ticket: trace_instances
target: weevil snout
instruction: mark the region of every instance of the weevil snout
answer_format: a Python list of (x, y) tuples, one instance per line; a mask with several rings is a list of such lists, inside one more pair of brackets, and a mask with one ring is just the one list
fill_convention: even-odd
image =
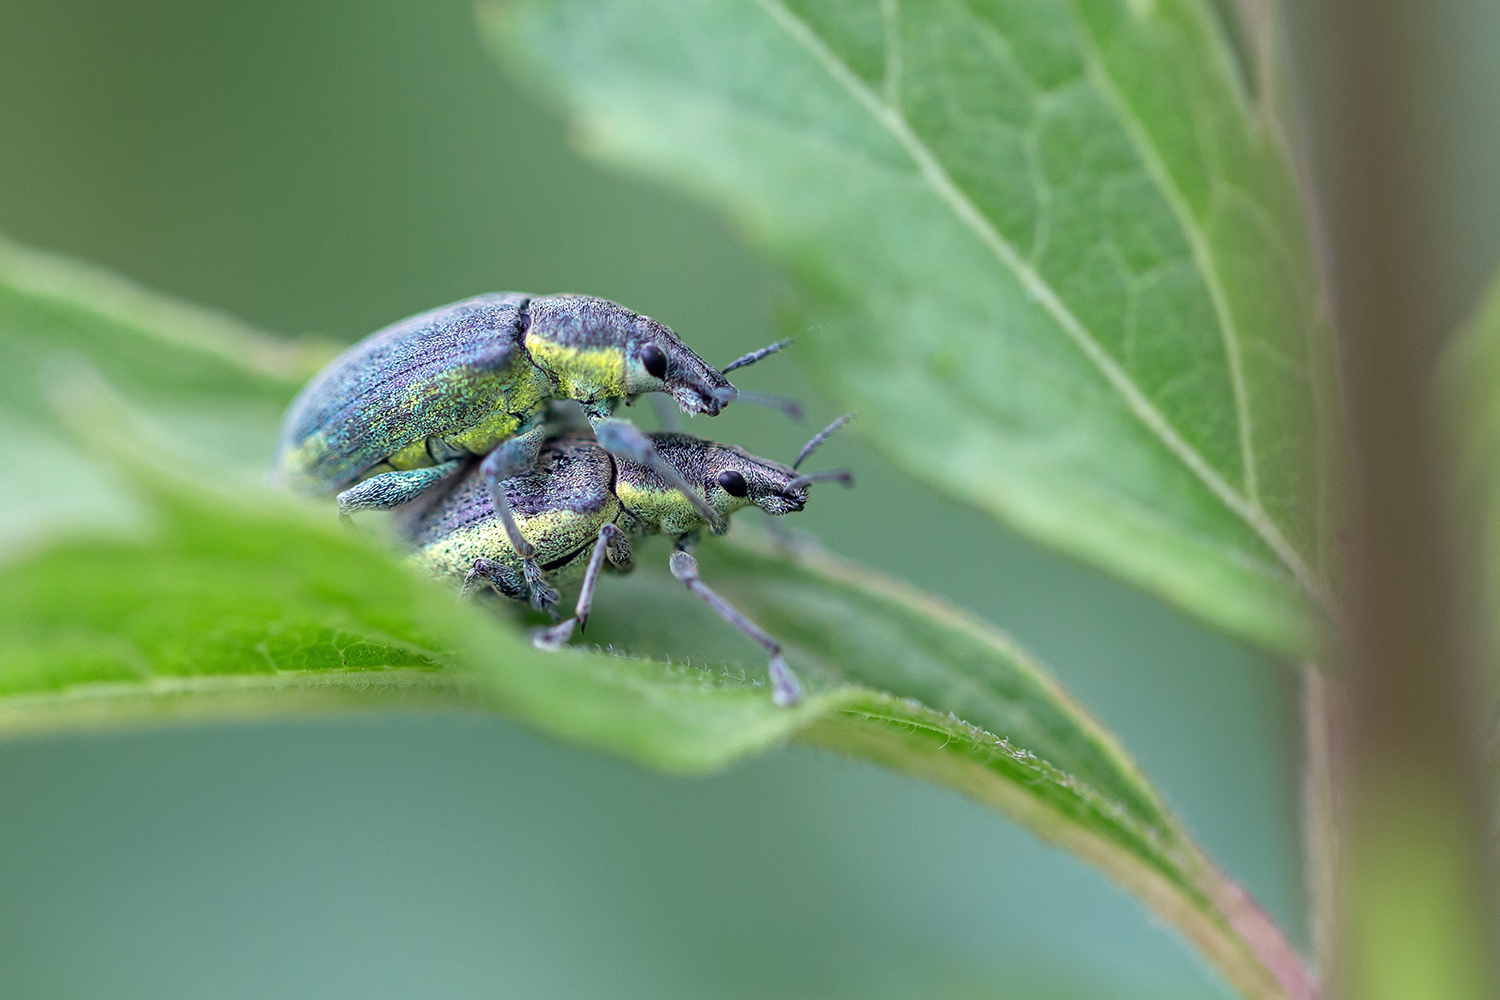
[(725, 381), (723, 385), (698, 390), (703, 412), (708, 415), (717, 415), (724, 406), (738, 397), (738, 390)]
[(680, 357), (677, 364), (668, 371), (666, 382), (668, 390), (684, 412), (715, 416), (729, 403), (737, 398), (738, 390), (721, 374), (683, 347), (684, 357)]
[(808, 497), (808, 491), (804, 486), (774, 494), (769, 494), (758, 500), (757, 505), (770, 514), (777, 515), (802, 511), (805, 507)]

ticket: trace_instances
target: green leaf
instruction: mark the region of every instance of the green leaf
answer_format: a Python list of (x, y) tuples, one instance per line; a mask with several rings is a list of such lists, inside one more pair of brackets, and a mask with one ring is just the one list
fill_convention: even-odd
[(147, 490), (153, 528), (142, 537), (70, 539), (0, 570), (0, 734), (191, 716), (230, 716), (438, 704), (465, 704), (498, 709), (568, 738), (671, 770), (701, 771), (782, 742), (799, 726), (848, 696), (844, 691), (814, 698), (793, 712), (777, 710), (762, 691), (708, 671), (576, 650), (553, 656), (534, 650), (515, 624), (454, 599), (454, 593), (414, 576), (381, 548), (335, 524), (326, 511), (302, 512), (275, 495), (219, 496), (137, 464), (131, 478)]
[[(222, 352), (205, 342), (191, 312), (165, 313), (187, 317), (174, 339), (91, 305), (86, 284), (65, 295), (18, 286), (0, 269), (0, 344), (44, 345), (59, 314), (78, 356), (33, 397), (35, 418), (48, 418), (47, 399), (64, 401), (64, 421), (133, 493), (142, 516), (125, 532), (91, 524), (0, 566), (0, 736), (127, 723), (437, 705), (498, 711), (561, 738), (679, 773), (711, 771), (795, 737), (948, 785), (996, 808), (1105, 871), (1181, 930), (1249, 997), (1309, 996), (1299, 961), (1264, 915), (1206, 859), (1118, 743), (1006, 637), (928, 596), (801, 543), (787, 550), (764, 540), (711, 540), (699, 550), (705, 578), (786, 640), (788, 659), (808, 683), (808, 698), (791, 711), (773, 706), (764, 685), (764, 660), (672, 579), (647, 545), (636, 575), (607, 581), (587, 637), (613, 650), (542, 653), (530, 647), (510, 606), (482, 607), (416, 576), (366, 535), (341, 529), (327, 508), (309, 508), (255, 486), (217, 479), (212, 490), (162, 466), (163, 453), (147, 448), (135, 404), (113, 401), (78, 370), (107, 368), (123, 337), (138, 337), (141, 350), (182, 351), (183, 371), (201, 365), (203, 382), (184, 381), (183, 395), (213, 394), (285, 396), (294, 382), (236, 359), (277, 355), (278, 343), (260, 335)], [(129, 391), (167, 407), (174, 384), (120, 359)]]
[(313, 340), (294, 341), (271, 338), (222, 315), (166, 299), (110, 273), (64, 257), (25, 247), (0, 236), (0, 339), (6, 346), (8, 364), (0, 369), (0, 399), (7, 414), (51, 423), (52, 415), (41, 394), (38, 371), (49, 360), (63, 366), (79, 355), (139, 404), (201, 405), (215, 407), (258, 404), (278, 415), (299, 386), (335, 352), (331, 345)]
[(103, 465), (87, 461), (57, 425), (57, 414), (43, 395), (43, 374), (63, 375), (83, 364), (99, 373), (151, 418), (150, 449), (184, 457), (249, 483), (261, 480), (279, 417), (300, 384), (332, 354), (330, 345), (310, 340), (293, 341), (273, 339), (220, 315), (163, 298), (107, 272), (73, 260), (18, 245), (0, 236), (0, 339), (7, 363), (0, 367), (0, 462), (8, 471), (0, 481), (0, 552), (33, 547), (38, 539), (74, 529), (80, 524), (125, 526), (140, 514)]
[[(804, 543), (788, 548), (754, 536), (707, 543), (698, 552), (704, 578), (783, 642), (796, 669), (821, 693), (852, 685), (866, 696), (820, 718), (797, 738), (944, 784), (1004, 812), (1036, 834), (1099, 867), (1187, 935), (1245, 996), (1310, 997), (1317, 993), (1298, 956), (1256, 904), (1203, 855), (1123, 748), (1036, 663), (1002, 633), (920, 591)], [(692, 631), (704, 627), (680, 586), (648, 559), (627, 590), (619, 586), (590, 622), (591, 636), (634, 651), (676, 655), (694, 647)]]
[(1315, 650), (1328, 586), (1321, 567), (1329, 351), (1298, 196), (1268, 112), (1250, 98), (1217, 19), (1195, 0), (1026, 0), (1019, 2), (772, 0), (528, 0), (481, 6), (481, 22), (518, 77), (561, 93), (587, 152), (681, 186), (727, 211), (797, 277), (800, 293), (790, 321), (808, 364), (861, 419), (862, 432), (912, 474), (1054, 546), (1136, 582), (1215, 625), (1277, 650), (1305, 654)]
[[(495, 709), (558, 736), (672, 771), (713, 770), (794, 737), (956, 787), (1101, 868), (1183, 930), (1249, 996), (1288, 996), (1244, 921), (1265, 919), (1205, 860), (1126, 753), (1005, 637), (917, 592), (811, 549), (795, 554), (744, 542), (704, 546), (702, 565), (714, 582), (786, 638), (789, 659), (811, 683), (809, 697), (793, 710), (777, 709), (755, 672), (575, 650), (553, 655), (534, 651), (514, 626), (411, 574), (371, 543), (274, 496), (219, 496), (137, 463), (131, 473), (150, 499), (153, 528), (144, 538), (69, 540), (0, 570), (0, 735), (171, 719), (445, 705)], [(691, 619), (698, 606), (659, 569), (628, 590), (595, 633), (614, 646), (645, 651), (665, 640), (645, 622)]]

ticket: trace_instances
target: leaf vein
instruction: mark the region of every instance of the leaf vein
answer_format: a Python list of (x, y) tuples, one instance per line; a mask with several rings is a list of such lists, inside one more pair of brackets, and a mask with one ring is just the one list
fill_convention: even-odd
[(882, 102), (806, 23), (789, 10), (781, 0), (756, 0), (757, 5), (899, 142), (917, 166), (920, 176), (950, 209), (1013, 274), (1122, 397), (1130, 411), (1174, 454), (1226, 508), (1245, 522), (1277, 556), (1303, 590), (1326, 607), (1330, 604), (1311, 568), (1261, 508), (1235, 489), (1176, 429), (1066, 305), (1054, 288), (1029, 264), (957, 186), (934, 155), (897, 110)]
[(1237, 326), (1206, 235), (1185, 196), (1168, 169), (1156, 144), (1109, 75), (1095, 41), (1085, 28), (1079, 27), (1087, 48), (1085, 60), (1089, 80), (1105, 99), (1124, 128), (1132, 146), (1172, 212), (1188, 244), (1196, 267), (1209, 293), (1224, 349), (1235, 409), (1245, 493), (1248, 503), (1260, 509), (1252, 415), (1249, 400)]

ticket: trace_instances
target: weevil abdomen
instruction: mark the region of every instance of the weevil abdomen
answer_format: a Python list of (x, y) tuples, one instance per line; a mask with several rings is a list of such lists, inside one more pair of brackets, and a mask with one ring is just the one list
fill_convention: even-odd
[(482, 454), (517, 431), (556, 391), (549, 376), (532, 363), (523, 345), (528, 297), (518, 293), (500, 293), (477, 297), (417, 315), (374, 334), (342, 355), (303, 390), (286, 416), (277, 458), (278, 471), (289, 486), (303, 493), (329, 493), (348, 486), (379, 466), (407, 470), (433, 464), (435, 451)]
[[(614, 476), (614, 460), (591, 440), (564, 440), (551, 443), (541, 451), (535, 470), (501, 483), (524, 537), (537, 549), (535, 560), (548, 577), (561, 583), (582, 570), (601, 525), (622, 520), (623, 510), (611, 487)], [(402, 530), (414, 547), (413, 562), (433, 573), (463, 578), (478, 558), (503, 563), (515, 581), (517, 592), (506, 595), (525, 600), (521, 561), (496, 515), (487, 485), (476, 467), (436, 502), (403, 518)]]

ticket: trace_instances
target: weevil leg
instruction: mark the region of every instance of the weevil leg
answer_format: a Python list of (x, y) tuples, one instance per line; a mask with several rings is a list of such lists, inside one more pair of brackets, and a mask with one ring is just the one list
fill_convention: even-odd
[(464, 459), (454, 459), (431, 467), (383, 473), (369, 478), (338, 494), (337, 499), (340, 518), (346, 518), (354, 512), (362, 510), (386, 510), (406, 504), (439, 484), (465, 466)]
[(554, 652), (559, 649), (572, 637), (575, 625), (580, 633), (584, 630), (591, 610), (597, 581), (607, 557), (612, 564), (617, 565), (623, 560), (628, 564), (630, 558), (628, 542), (620, 529), (611, 522), (600, 527), (597, 540), (586, 569), (575, 609), (575, 616), (549, 628), (534, 629), (531, 634), (532, 643), (538, 648)]
[(601, 446), (612, 455), (648, 467), (684, 496), (716, 531), (723, 529), (723, 520), (705, 498), (690, 485), (677, 469), (660, 456), (651, 440), (631, 423), (622, 419), (606, 418), (594, 422), (595, 436)]
[(630, 573), (634, 568), (632, 548), (628, 538), (623, 529), (619, 529), (607, 549), (607, 556), (610, 564), (614, 570), (622, 574)]
[(486, 582), (504, 596), (518, 600), (526, 600), (528, 596), (524, 583), (516, 578), (513, 570), (502, 562), (480, 556), (474, 562), (463, 583), (461, 595), (467, 595)]
[(529, 592), (531, 605), (537, 610), (547, 614), (555, 621), (559, 620), (555, 607), (560, 595), (557, 590), (549, 586), (544, 579), (543, 572), (534, 559), (523, 559), (523, 575)]
[(782, 657), (780, 644), (772, 637), (735, 608), (731, 604), (701, 581), (696, 559), (686, 551), (679, 550), (672, 552), (669, 565), (673, 575), (707, 603), (725, 620), (764, 648), (770, 654), (769, 669), (773, 702), (781, 707), (796, 704), (802, 697), (801, 687), (794, 674)]
[(606, 558), (616, 567), (631, 565), (631, 556), (629, 543), (623, 532), (613, 522), (600, 527), (598, 538), (584, 577), (576, 607), (580, 633), (585, 629), (592, 605), (596, 583)]
[(514, 569), (502, 562), (484, 557), (478, 557), (474, 562), (464, 581), (460, 596), (466, 596), (485, 583), (490, 584), (496, 591), (509, 598), (522, 601), (530, 601), (534, 607), (551, 615), (555, 622), (558, 617), (552, 609), (559, 595), (538, 576), (534, 579), (524, 572), (518, 580)]
[(540, 424), (502, 443), (487, 455), (480, 465), (496, 514), (513, 548), (522, 559), (525, 578), (531, 588), (531, 603), (539, 610), (549, 611), (557, 599), (557, 592), (544, 583), (541, 569), (535, 564), (535, 548), (522, 534), (501, 483), (505, 480), (522, 474), (534, 468), (546, 431), (546, 424)]

